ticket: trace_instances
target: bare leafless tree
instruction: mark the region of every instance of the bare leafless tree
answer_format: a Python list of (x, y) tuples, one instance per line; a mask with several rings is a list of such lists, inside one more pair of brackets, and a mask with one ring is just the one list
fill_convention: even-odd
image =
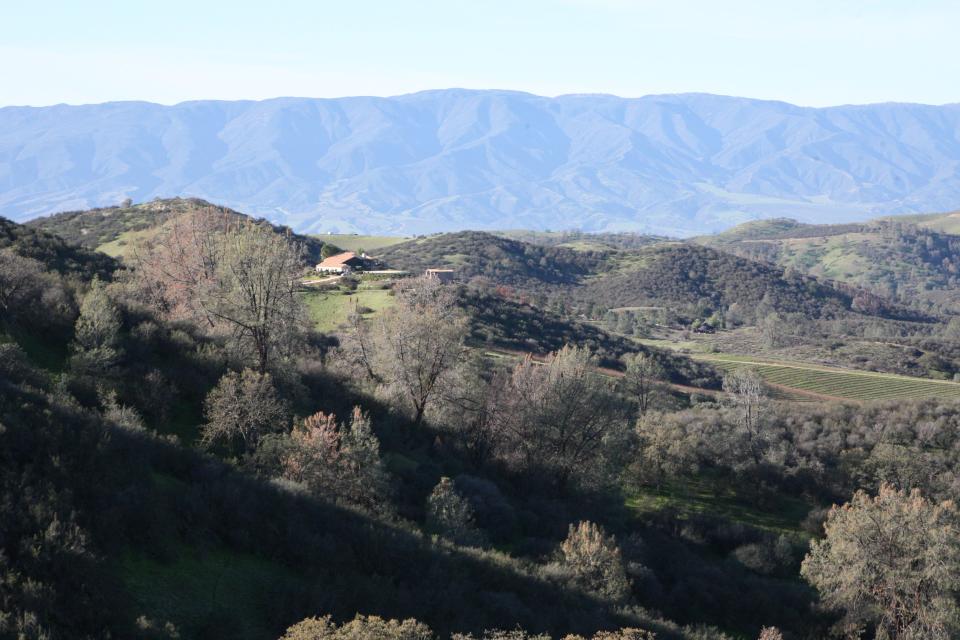
[(238, 448), (243, 453), (253, 451), (262, 436), (267, 433), (282, 431), (288, 428), (288, 416), (286, 406), (277, 396), (270, 375), (246, 369), (242, 372), (228, 372), (209, 393), (205, 401), (204, 410), (206, 421), (202, 428), (202, 441), (205, 446), (220, 444)]
[(270, 229), (247, 223), (231, 230), (222, 237), (220, 259), (216, 267), (216, 276), (212, 286), (205, 290), (207, 298), (204, 305), (212, 317), (227, 327), (241, 353), (252, 352), (258, 372), (267, 371), (275, 352), (289, 353), (294, 345), (292, 341), (305, 324), (302, 303), (298, 293), (302, 268), (302, 247)]
[(761, 377), (754, 369), (739, 368), (724, 377), (723, 388), (727, 395), (728, 402), (733, 406), (737, 413), (739, 422), (739, 434), (753, 463), (759, 464), (763, 455), (764, 445), (763, 420), (768, 406), (766, 388)]
[(231, 220), (224, 214), (204, 210), (185, 213), (166, 222), (156, 236), (134, 247), (133, 256), (139, 288), (159, 310), (172, 319), (187, 319), (206, 324), (210, 328), (215, 327), (215, 318), (205, 306), (209, 299), (206, 291), (213, 286), (223, 250), (222, 235), (230, 228)]
[(267, 226), (235, 219), (215, 210), (202, 210), (187, 213), (168, 222), (156, 238), (135, 252), (135, 261), (141, 285), (158, 308), (173, 318), (186, 318), (202, 324), (212, 332), (230, 336), (239, 356), (262, 373), (269, 368), (275, 354), (289, 352), (299, 331), (305, 325), (302, 306), (298, 291), (302, 265), (302, 246)]
[(595, 372), (590, 354), (582, 348), (567, 346), (555, 353), (544, 366), (529, 357), (520, 362), (510, 375), (502, 378), (497, 392), (498, 398), (495, 420), (496, 444), (499, 457), (519, 470), (539, 470), (562, 491), (569, 487), (574, 478), (586, 483), (602, 481), (606, 475), (608, 455), (614, 453), (612, 445), (625, 435), (626, 427), (622, 408), (611, 392), (608, 381), (602, 379)]
[(381, 313), (370, 327), (357, 317), (353, 321), (352, 354), (358, 358), (364, 371), (397, 406), (409, 412), (414, 423), (419, 425), (430, 407), (437, 402), (445, 385), (452, 382), (455, 371), (463, 363), (466, 353), (464, 346), (466, 325), (463, 314), (457, 305), (455, 289), (431, 278), (417, 278), (404, 283), (395, 289), (396, 303)]

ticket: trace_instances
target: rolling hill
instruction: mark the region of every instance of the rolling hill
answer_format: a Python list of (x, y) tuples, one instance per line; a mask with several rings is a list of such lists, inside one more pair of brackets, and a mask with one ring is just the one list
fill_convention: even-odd
[(924, 317), (880, 296), (867, 294), (852, 286), (804, 275), (799, 272), (689, 242), (653, 240), (638, 243), (638, 249), (609, 249), (601, 243), (576, 249), (560, 244), (549, 246), (519, 241), (483, 232), (467, 231), (419, 238), (387, 247), (377, 256), (392, 267), (418, 272), (428, 268), (453, 268), (462, 282), (478, 278), (486, 285), (503, 288), (523, 299), (535, 300), (539, 306), (557, 306), (591, 316), (591, 309), (654, 305), (693, 317), (727, 310), (735, 304), (746, 322), (753, 324), (767, 313), (800, 314), (809, 318), (835, 318), (854, 315), (918, 320)]
[(183, 195), (205, 198), (308, 232), (424, 233), (472, 228), (631, 230), (670, 235), (688, 235), (719, 230), (747, 220), (788, 215), (809, 222), (845, 222), (888, 214), (948, 210), (960, 203), (960, 105), (881, 104), (808, 109), (784, 103), (700, 94), (663, 95), (629, 99), (606, 95), (570, 95), (550, 98), (515, 92), (449, 89), (387, 98), (365, 97), (330, 99), (284, 98), (262, 101), (198, 101), (166, 106), (135, 101), (78, 106), (0, 108), (0, 214), (19, 221), (59, 211), (117, 204), (127, 196), (139, 201)]
[(629, 254), (619, 256), (617, 267), (590, 280), (584, 288), (583, 296), (609, 307), (656, 305), (699, 307), (723, 311), (736, 303), (747, 317), (759, 312), (801, 313), (810, 318), (836, 317), (845, 314), (852, 308), (853, 292), (843, 291), (832, 285), (795, 273), (787, 273), (781, 268), (688, 243), (663, 243)]
[[(60, 213), (32, 220), (25, 226), (50, 234), (54, 234), (69, 243), (120, 258), (125, 256), (139, 240), (145, 240), (155, 235), (165, 222), (176, 216), (192, 211), (223, 214), (233, 219), (252, 220), (245, 214), (195, 198), (170, 198), (151, 202)], [(297, 236), (298, 241), (303, 245), (307, 259), (318, 263), (324, 240), (309, 236)], [(272, 224), (275, 231), (282, 233), (290, 232), (288, 228)], [(261, 224), (271, 224), (263, 220), (257, 220)]]
[(550, 285), (571, 285), (604, 268), (608, 261), (608, 251), (578, 251), (564, 246), (550, 247), (511, 239), (485, 232), (464, 231), (419, 238), (387, 247), (378, 253), (378, 257), (392, 267), (417, 272), (430, 268), (454, 268), (462, 281), (482, 276), (495, 285), (506, 285), (525, 288)]
[(881, 219), (864, 223), (837, 225), (808, 225), (785, 219), (748, 223), (717, 235), (698, 238), (697, 242), (755, 260), (760, 260), (790, 268), (806, 274), (838, 281), (866, 289), (888, 298), (926, 310), (941, 308), (952, 313), (960, 310), (960, 236), (949, 233), (957, 213)]

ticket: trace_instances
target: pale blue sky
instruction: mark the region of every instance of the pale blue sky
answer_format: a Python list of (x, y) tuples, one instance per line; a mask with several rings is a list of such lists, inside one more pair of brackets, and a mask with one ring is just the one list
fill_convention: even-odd
[(960, 102), (960, 2), (949, 0), (856, 1), (852, 0), (438, 0), (401, 2), (396, 0), (149, 1), (7, 0), (0, 16), (0, 105), (82, 103), (138, 99), (170, 104), (188, 99), (258, 99), (280, 96), (392, 95), (432, 88), (462, 87), (516, 89), (547, 95), (567, 93), (611, 93), (623, 96), (695, 91), (784, 100), (810, 106), (891, 101), (934, 103)]

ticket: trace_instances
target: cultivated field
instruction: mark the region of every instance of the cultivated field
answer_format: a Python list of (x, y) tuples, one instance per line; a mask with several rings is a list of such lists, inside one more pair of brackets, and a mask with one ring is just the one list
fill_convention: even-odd
[(721, 368), (731, 370), (742, 367), (753, 368), (770, 384), (807, 394), (809, 399), (814, 399), (818, 396), (845, 400), (862, 401), (913, 399), (933, 397), (948, 397), (960, 399), (960, 383), (923, 379), (891, 374), (847, 370), (793, 362), (759, 361), (750, 357), (722, 354), (696, 354), (696, 358), (708, 361)]

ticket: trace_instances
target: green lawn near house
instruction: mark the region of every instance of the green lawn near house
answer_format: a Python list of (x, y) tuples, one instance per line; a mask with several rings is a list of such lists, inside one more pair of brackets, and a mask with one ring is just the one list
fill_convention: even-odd
[(392, 291), (388, 289), (359, 289), (353, 292), (331, 291), (310, 291), (302, 293), (311, 320), (316, 330), (328, 333), (333, 332), (346, 324), (351, 313), (357, 308), (366, 308), (372, 310), (362, 315), (367, 319), (393, 304), (393, 298)]

